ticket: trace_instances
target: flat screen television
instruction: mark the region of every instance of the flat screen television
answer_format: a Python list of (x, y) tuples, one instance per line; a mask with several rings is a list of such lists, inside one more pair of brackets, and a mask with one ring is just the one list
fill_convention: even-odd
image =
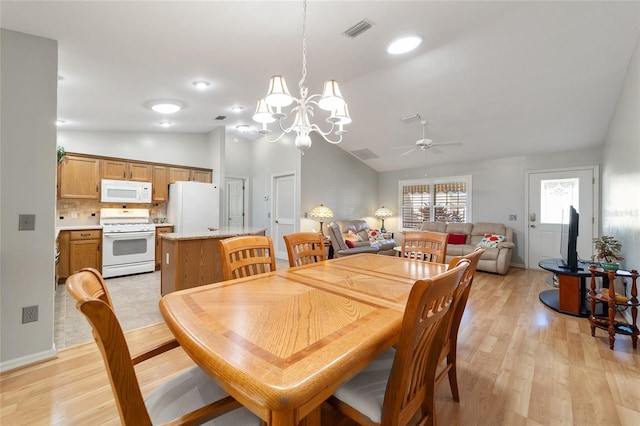
[(577, 243), (579, 223), (579, 215), (574, 207), (571, 205), (569, 208), (568, 222), (563, 219), (561, 238), (561, 253), (562, 259), (558, 266), (564, 269), (568, 269), (573, 271), (577, 271), (581, 269), (578, 262), (577, 247)]

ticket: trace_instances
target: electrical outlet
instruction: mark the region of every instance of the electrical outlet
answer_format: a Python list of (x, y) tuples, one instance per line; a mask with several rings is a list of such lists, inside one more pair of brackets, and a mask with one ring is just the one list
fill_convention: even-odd
[(38, 313), (39, 309), (38, 305), (33, 305), (35, 306), (23, 307), (22, 310), (22, 324), (38, 321)]
[(518, 215), (512, 214), (510, 215), (509, 216), (509, 220), (512, 221), (517, 221), (517, 216)]
[(78, 217), (78, 213), (75, 211), (71, 211), (70, 216), (73, 219), (77, 219)]

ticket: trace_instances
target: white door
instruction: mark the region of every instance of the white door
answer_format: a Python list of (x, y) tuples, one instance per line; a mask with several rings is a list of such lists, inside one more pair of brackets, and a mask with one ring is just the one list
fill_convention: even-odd
[(244, 200), (245, 198), (245, 188), (243, 179), (232, 179), (226, 178), (227, 186), (227, 208), (228, 226), (244, 226), (245, 210)]
[(288, 174), (286, 175), (274, 176), (273, 185), (274, 190), (273, 193), (272, 235), (276, 257), (284, 260), (288, 259), (286, 247), (283, 238), (284, 235), (290, 234), (295, 232), (295, 219), (296, 215), (295, 202), (295, 197), (296, 183), (295, 174)]
[(561, 258), (561, 239), (562, 223), (568, 220), (569, 205), (573, 205), (580, 215), (579, 224), (579, 235), (577, 245), (579, 259), (590, 260), (592, 252), (592, 239), (596, 232), (597, 216), (598, 166), (578, 169), (541, 171), (528, 173), (528, 183), (527, 242), (527, 267), (533, 269), (539, 269), (538, 262), (544, 258)]

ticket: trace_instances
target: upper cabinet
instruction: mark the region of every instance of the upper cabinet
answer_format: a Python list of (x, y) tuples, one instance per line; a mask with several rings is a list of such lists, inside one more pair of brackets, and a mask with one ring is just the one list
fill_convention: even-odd
[(100, 196), (100, 159), (89, 157), (84, 157), (72, 155), (66, 155), (64, 159), (58, 165), (58, 194), (59, 198), (69, 198), (80, 199), (99, 200)]
[(152, 165), (143, 163), (123, 161), (119, 160), (106, 159), (102, 161), (102, 179), (109, 179), (126, 180), (152, 182)]
[(149, 163), (116, 158), (93, 156), (89, 155), (68, 153), (58, 167), (58, 198), (100, 200), (100, 187), (101, 179), (126, 180), (152, 182), (153, 201), (164, 202), (168, 201), (168, 185), (177, 181), (194, 181), (212, 183), (212, 169), (183, 167), (167, 164)]

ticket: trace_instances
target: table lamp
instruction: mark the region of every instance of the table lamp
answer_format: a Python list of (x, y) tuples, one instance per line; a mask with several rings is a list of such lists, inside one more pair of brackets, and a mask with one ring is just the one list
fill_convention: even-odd
[(323, 218), (330, 218), (334, 216), (333, 211), (329, 208), (321, 204), (321, 205), (314, 207), (308, 215), (312, 217), (316, 217), (320, 219), (320, 234), (324, 235), (323, 232)]
[(382, 206), (382, 207), (376, 210), (375, 212), (375, 216), (381, 219), (381, 227), (380, 232), (382, 233), (386, 233), (386, 230), (384, 226), (384, 218), (392, 216), (392, 211), (389, 209)]

